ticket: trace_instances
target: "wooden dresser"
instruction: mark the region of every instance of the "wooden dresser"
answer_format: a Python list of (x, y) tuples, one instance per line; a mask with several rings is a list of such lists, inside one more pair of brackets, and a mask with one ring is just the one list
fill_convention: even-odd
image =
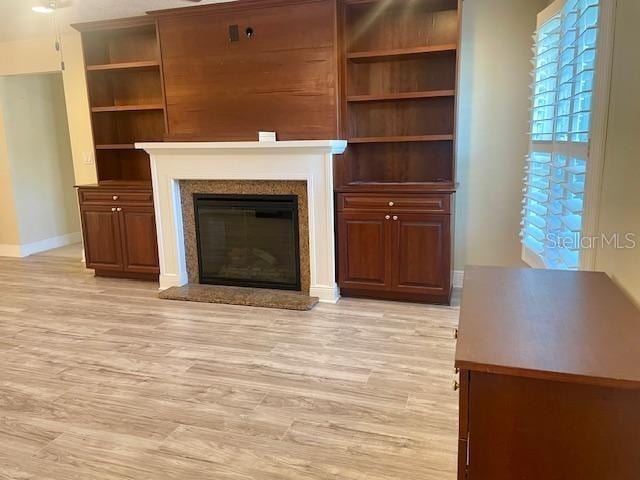
[(488, 267), (471, 267), (466, 270), (456, 356), (456, 368), (460, 369), (460, 397), (459, 480), (638, 480), (640, 472), (640, 312), (604, 273), (553, 271)]

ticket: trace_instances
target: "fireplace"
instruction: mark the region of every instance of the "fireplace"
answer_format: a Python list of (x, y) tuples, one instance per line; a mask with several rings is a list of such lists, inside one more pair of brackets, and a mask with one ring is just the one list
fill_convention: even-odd
[(191, 286), (206, 287), (210, 285), (200, 285), (193, 200), (193, 193), (226, 194), (256, 194), (298, 195), (299, 219), (301, 287), (300, 292), (325, 302), (335, 303), (339, 298), (339, 291), (336, 283), (333, 194), (333, 156), (344, 152), (347, 142), (343, 140), (301, 140), (297, 141), (256, 142), (165, 142), (136, 144), (136, 148), (144, 149), (150, 154), (160, 261), (160, 290)]
[(301, 290), (298, 212), (298, 197), (294, 195), (249, 195), (203, 194), (193, 194), (199, 278), (200, 284), (208, 284), (291, 290)]

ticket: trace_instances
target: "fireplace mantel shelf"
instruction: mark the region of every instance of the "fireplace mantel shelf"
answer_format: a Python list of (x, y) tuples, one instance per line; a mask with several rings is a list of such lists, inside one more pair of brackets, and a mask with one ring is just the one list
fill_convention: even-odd
[(304, 141), (248, 142), (186, 142), (136, 143), (136, 148), (146, 150), (150, 155), (160, 262), (160, 288), (164, 289), (187, 284), (188, 278), (185, 259), (184, 232), (179, 184), (179, 180), (306, 181), (308, 204), (310, 283), (309, 294), (325, 302), (336, 302), (340, 296), (335, 277), (335, 249), (333, 187), (333, 156), (344, 152), (348, 143), (343, 140), (302, 140)]
[(191, 151), (226, 150), (295, 150), (318, 151), (327, 152), (335, 155), (343, 153), (347, 145), (347, 140), (305, 140), (301, 141), (286, 141), (264, 142), (253, 141), (239, 142), (170, 142), (136, 143), (135, 148), (145, 150), (150, 153), (161, 153), (164, 151), (172, 151), (179, 150), (184, 153)]

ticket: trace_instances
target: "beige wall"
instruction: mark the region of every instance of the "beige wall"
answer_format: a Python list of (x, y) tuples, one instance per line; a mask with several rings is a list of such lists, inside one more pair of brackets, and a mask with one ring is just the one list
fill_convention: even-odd
[(522, 266), (519, 231), (525, 156), (528, 149), (528, 132), (532, 35), (535, 31), (537, 13), (547, 6), (547, 0), (464, 0), (463, 13), (458, 130), (458, 181), (460, 185), (456, 200), (455, 269), (462, 270), (466, 264), (487, 264), (511, 266)]
[(610, 104), (605, 157), (605, 163), (601, 204), (599, 230), (607, 234), (618, 233), (635, 233), (638, 244), (637, 248), (625, 250), (606, 248), (597, 253), (596, 268), (605, 271), (640, 303), (640, 133), (640, 54), (637, 48), (640, 41), (640, 31), (638, 27), (640, 20), (640, 2), (636, 0), (618, 0), (615, 34)]
[(28, 75), (1, 77), (0, 99), (4, 120), (4, 132), (9, 162), (18, 227), (20, 245), (30, 244), (79, 232), (80, 226), (74, 191), (74, 177), (62, 79), (60, 74), (29, 74)]
[[(90, 184), (96, 181), (95, 165), (88, 165), (84, 163), (83, 158), (86, 153), (92, 155), (93, 145), (86, 85), (82, 54), (80, 34), (76, 32), (63, 35), (62, 42), (66, 70), (62, 72), (64, 87), (75, 175), (76, 184)], [(51, 72), (60, 71), (60, 55), (55, 49), (55, 44), (51, 37), (21, 41), (0, 43), (0, 76)]]

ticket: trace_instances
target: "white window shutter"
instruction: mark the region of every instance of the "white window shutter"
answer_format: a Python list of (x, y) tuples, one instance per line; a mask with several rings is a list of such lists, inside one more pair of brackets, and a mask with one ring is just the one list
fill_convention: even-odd
[(596, 61), (599, 11), (599, 0), (559, 0), (540, 14), (535, 38), (532, 83), (531, 137), (525, 175), (522, 229), (523, 259), (534, 267), (565, 269), (578, 269), (580, 265), (580, 240), (582, 232), (586, 177), (589, 161), (589, 147)]

